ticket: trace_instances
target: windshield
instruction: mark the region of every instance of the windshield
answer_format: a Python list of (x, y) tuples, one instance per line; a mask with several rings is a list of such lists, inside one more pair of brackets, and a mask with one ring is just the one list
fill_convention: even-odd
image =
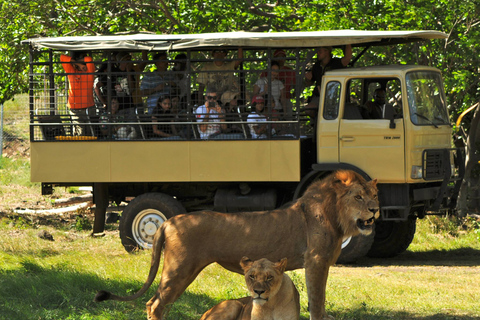
[(441, 77), (439, 73), (428, 71), (418, 71), (408, 73), (406, 79), (408, 102), (410, 113), (411, 122), (417, 125), (431, 125), (435, 126), (440, 125), (449, 124), (449, 119), (446, 107), (446, 101)]

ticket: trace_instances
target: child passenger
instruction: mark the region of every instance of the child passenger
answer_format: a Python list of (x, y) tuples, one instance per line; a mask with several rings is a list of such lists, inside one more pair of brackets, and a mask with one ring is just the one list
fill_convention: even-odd
[[(268, 124), (261, 122), (266, 122), (267, 118), (264, 113), (265, 107), (265, 99), (261, 96), (254, 96), (252, 100), (252, 106), (254, 109), (254, 111), (248, 115), (247, 119), (248, 127), (249, 125), (251, 135), (253, 139), (266, 139), (268, 130)], [(272, 129), (272, 134), (274, 133)]]

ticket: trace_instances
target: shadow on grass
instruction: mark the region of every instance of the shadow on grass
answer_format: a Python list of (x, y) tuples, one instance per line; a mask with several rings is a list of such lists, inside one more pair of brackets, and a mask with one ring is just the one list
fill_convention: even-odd
[[(137, 281), (131, 281), (103, 280), (96, 275), (78, 272), (70, 269), (65, 265), (60, 268), (47, 269), (26, 259), (22, 264), (22, 269), (13, 271), (7, 271), (0, 269), (0, 320), (13, 320), (20, 319), (24, 320), (45, 319), (57, 320), (64, 319), (72, 320), (76, 319), (87, 320), (91, 319), (120, 320), (146, 319), (145, 304), (154, 294), (157, 283), (153, 284), (146, 294), (137, 300), (130, 302), (107, 301), (99, 303), (92, 302), (97, 290), (107, 290), (119, 295), (129, 295), (134, 293), (144, 284)], [(166, 319), (199, 319), (201, 314), (217, 302), (208, 296), (185, 292), (182, 296), (170, 309)]]
[(447, 250), (438, 250), (414, 252), (408, 251), (393, 258), (367, 258), (367, 257), (359, 259), (355, 264), (347, 265), (353, 267), (387, 266), (467, 266), (476, 266), (480, 265), (480, 250), (469, 248), (459, 248), (461, 249)]
[[(93, 298), (98, 290), (108, 290), (120, 295), (127, 295), (132, 294), (141, 287), (143, 283), (136, 281), (103, 280), (96, 275), (69, 270), (67, 266), (46, 269), (26, 259), (20, 270), (10, 271), (0, 270), (0, 319), (16, 320), (51, 319), (87, 320), (91, 319), (116, 320), (123, 320), (146, 319), (145, 304), (153, 295), (156, 288), (156, 282), (143, 297), (131, 302), (106, 301), (101, 303), (94, 303)], [(368, 308), (364, 304), (355, 309), (341, 310), (335, 309), (329, 312), (338, 320), (347, 319), (378, 320), (391, 319), (440, 320), (473, 320), (479, 317), (444, 314), (438, 314), (430, 316), (420, 316), (404, 312), (393, 312), (388, 310)], [(181, 319), (190, 320), (199, 319), (200, 315), (218, 302), (204, 294), (195, 294), (187, 291), (169, 309), (166, 320), (174, 320)], [(308, 320), (308, 316), (303, 313), (301, 320)], [(329, 305), (334, 309), (336, 305)]]

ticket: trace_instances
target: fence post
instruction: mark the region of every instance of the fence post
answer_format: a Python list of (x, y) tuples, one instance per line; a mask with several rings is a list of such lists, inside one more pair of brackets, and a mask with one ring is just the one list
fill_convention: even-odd
[(0, 159), (2, 159), (3, 153), (3, 130), (4, 120), (4, 107), (3, 103), (0, 103), (1, 108), (0, 117)]

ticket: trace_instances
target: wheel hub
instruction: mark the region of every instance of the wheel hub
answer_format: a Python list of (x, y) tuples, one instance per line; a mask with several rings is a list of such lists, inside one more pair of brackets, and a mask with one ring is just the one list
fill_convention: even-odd
[(133, 238), (142, 248), (147, 249), (152, 247), (154, 235), (163, 222), (164, 222), (168, 219), (160, 211), (153, 209), (147, 209), (138, 213), (133, 222), (132, 227)]
[(145, 225), (144, 227), (144, 231), (146, 235), (150, 237), (153, 236), (158, 228), (157, 224), (156, 223), (152, 221), (148, 221)]

